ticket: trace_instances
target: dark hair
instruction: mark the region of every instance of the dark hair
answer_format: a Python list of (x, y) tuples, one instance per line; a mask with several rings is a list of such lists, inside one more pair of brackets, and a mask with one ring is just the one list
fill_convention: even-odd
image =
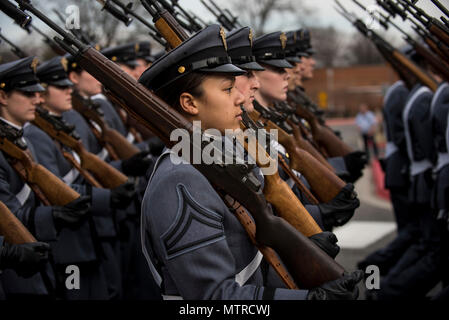
[(179, 79), (157, 91), (155, 93), (169, 105), (179, 111), (182, 111), (179, 101), (180, 95), (185, 92), (189, 93), (197, 98), (201, 98), (204, 93), (203, 88), (201, 84), (210, 74), (197, 72), (193, 72)]

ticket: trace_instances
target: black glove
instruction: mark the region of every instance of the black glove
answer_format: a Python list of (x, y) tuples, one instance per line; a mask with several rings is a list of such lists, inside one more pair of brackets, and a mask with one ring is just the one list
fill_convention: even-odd
[(334, 233), (326, 231), (314, 235), (308, 238), (311, 240), (319, 247), (331, 257), (334, 259), (340, 251), (340, 247), (335, 244), (339, 241), (338, 240)]
[(142, 151), (128, 159), (122, 161), (122, 170), (125, 175), (137, 177), (140, 176), (144, 176), (150, 166), (154, 161), (153, 156), (149, 155), (150, 151)]
[(0, 249), (0, 269), (14, 269), (18, 275), (27, 278), (32, 276), (40, 270), (48, 260), (48, 254), (50, 247), (47, 243), (39, 242), (34, 243), (16, 244), (3, 243), (3, 245)]
[(165, 149), (165, 144), (157, 137), (153, 137), (149, 139), (148, 140), (148, 144), (151, 155), (158, 157), (162, 154), (164, 147)]
[(386, 159), (379, 159), (379, 163), (381, 168), (384, 173), (386, 172)]
[(364, 152), (360, 151), (356, 151), (349, 154), (343, 157), (347, 170), (350, 174), (350, 178), (346, 181), (350, 182), (354, 182), (358, 180), (362, 175), (363, 174), (362, 172), (364, 168), (368, 162), (367, 154)]
[(355, 209), (360, 206), (360, 202), (355, 191), (354, 192), (354, 187), (350, 182), (341, 190), (337, 196), (328, 203), (318, 204), (322, 216), (323, 224), (326, 230), (332, 230), (332, 227), (337, 226), (342, 226), (350, 220), (354, 214)]
[(118, 209), (124, 209), (128, 207), (133, 199), (136, 193), (134, 185), (131, 181), (128, 180), (127, 182), (111, 190), (110, 202), (110, 206), (113, 208)]
[(61, 229), (63, 227), (77, 227), (87, 216), (90, 211), (91, 205), (91, 196), (81, 196), (68, 204), (64, 206), (53, 206), (52, 212), (55, 224), (57, 229)]
[(448, 231), (449, 229), (449, 211), (446, 209), (440, 209), (438, 213), (437, 218), (436, 218), (439, 223), (441, 223), (442, 226), (447, 228)]
[(355, 300), (358, 298), (359, 292), (357, 285), (363, 278), (364, 274), (362, 270), (357, 270), (350, 274), (346, 273), (340, 278), (336, 280), (328, 282), (324, 284), (319, 287), (311, 289), (307, 296), (307, 300)]

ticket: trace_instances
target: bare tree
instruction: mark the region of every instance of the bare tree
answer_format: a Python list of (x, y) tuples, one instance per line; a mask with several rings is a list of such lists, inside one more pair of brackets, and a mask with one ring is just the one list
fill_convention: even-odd
[(346, 45), (345, 42), (344, 35), (339, 31), (332, 26), (324, 28), (310, 28), (311, 33), (312, 37), (312, 44), (316, 51), (316, 55), (314, 56), (317, 61), (319, 67), (334, 67), (338, 66), (341, 62), (343, 52)]
[[(312, 12), (299, 1), (295, 0), (247, 0), (245, 1), (237, 0), (232, 1), (234, 11), (238, 12), (240, 20), (253, 28), (257, 35), (265, 34), (268, 22), (277, 14), (285, 15), (289, 15), (297, 21), (304, 21), (306, 16)], [(281, 23), (285, 23), (285, 19), (280, 19)], [(299, 17), (305, 18), (303, 20)]]
[(376, 64), (383, 63), (384, 59), (375, 46), (369, 39), (360, 34), (356, 34), (352, 39), (353, 39), (346, 49), (345, 57), (348, 63), (354, 65), (372, 64)]

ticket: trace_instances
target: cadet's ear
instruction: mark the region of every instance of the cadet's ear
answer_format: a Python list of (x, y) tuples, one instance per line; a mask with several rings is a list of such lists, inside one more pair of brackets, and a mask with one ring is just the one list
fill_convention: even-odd
[(193, 115), (197, 115), (199, 112), (198, 108), (195, 103), (195, 98), (190, 94), (185, 92), (180, 95), (179, 102), (181, 109), (185, 111), (187, 113)]
[(7, 95), (5, 91), (4, 90), (0, 90), (0, 105), (5, 106), (3, 105), (7, 105)]
[(78, 73), (77, 73), (73, 71), (69, 73), (68, 76), (69, 79), (72, 83), (77, 84), (79, 83), (78, 79), (79, 77)]

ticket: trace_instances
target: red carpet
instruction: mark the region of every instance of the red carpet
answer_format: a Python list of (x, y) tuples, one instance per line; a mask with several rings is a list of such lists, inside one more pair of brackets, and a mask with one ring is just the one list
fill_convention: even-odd
[(385, 176), (383, 171), (378, 160), (376, 159), (372, 159), (371, 163), (372, 169), (372, 174), (373, 178), (376, 188), (376, 192), (378, 196), (384, 199), (388, 200), (390, 199), (389, 195), (389, 191), (384, 187), (384, 176)]

